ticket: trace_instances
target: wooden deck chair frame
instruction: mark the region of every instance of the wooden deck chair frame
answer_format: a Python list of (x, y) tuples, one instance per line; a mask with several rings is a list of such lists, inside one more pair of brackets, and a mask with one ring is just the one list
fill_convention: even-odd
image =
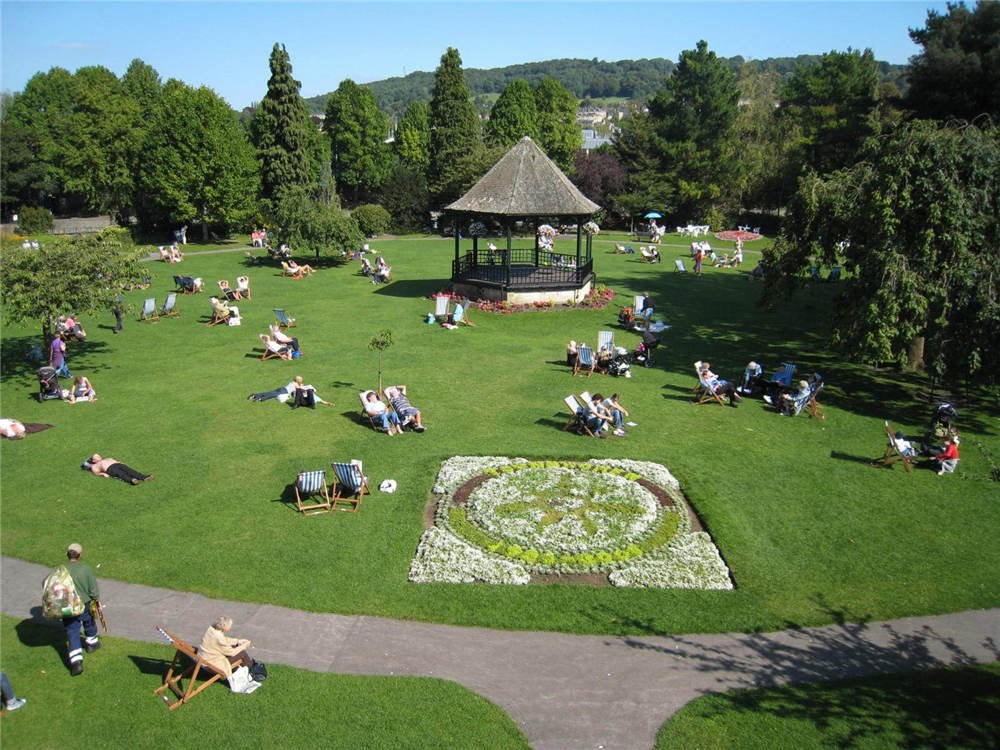
[(264, 351), (259, 361), (265, 361), (272, 358), (281, 358), (280, 353), (276, 351), (272, 351), (263, 340), (263, 337), (268, 334), (259, 334), (259, 338), (264, 346)]
[(285, 310), (281, 308), (277, 308), (273, 310), (274, 312), (279, 329), (286, 329), (297, 326), (297, 320), (289, 316)]
[[(325, 475), (325, 470), (299, 472), (294, 485), (295, 494), (298, 510), (305, 515), (314, 515), (331, 512), (333, 506)], [(300, 484), (304, 475), (318, 475), (322, 483), (322, 488), (317, 484), (316, 489), (310, 489), (300, 488)], [(319, 496), (322, 501), (309, 504), (303, 501), (311, 496)]]
[[(220, 679), (227, 680), (225, 672), (205, 662), (194, 647), (166, 630), (161, 626), (156, 626), (159, 633), (175, 647), (175, 654), (166, 674), (162, 685), (154, 690), (154, 694), (159, 695), (171, 711), (192, 700), (195, 696)], [(203, 669), (213, 675), (198, 685), (199, 673)], [(184, 657), (193, 663), (185, 669), (182, 665)], [(231, 662), (231, 667), (238, 667), (240, 663), (239, 658)], [(173, 693), (174, 699), (172, 703), (168, 690)], [(187, 679), (186, 689), (182, 682)]]
[[(331, 465), (334, 469), (333, 490), (331, 497), (333, 509), (348, 512), (356, 512), (359, 508), (366, 490), (370, 493), (367, 478), (363, 473), (363, 466), (359, 463), (352, 463), (332, 462)], [(360, 481), (356, 482), (356, 486), (348, 485), (343, 480), (343, 476), (352, 476), (356, 479), (360, 476)], [(338, 507), (343, 504), (349, 507)]]
[(448, 305), (450, 300), (450, 296), (446, 295), (435, 297), (435, 303), (434, 320), (440, 323), (446, 322), (448, 318)]
[[(212, 299), (219, 299), (217, 298), (210, 298), (209, 302), (212, 309), (211, 319), (205, 325), (210, 327), (220, 323), (224, 323), (228, 318), (229, 316), (222, 317), (216, 309), (214, 304), (212, 303)], [(220, 304), (223, 300), (219, 300)]]
[(821, 420), (825, 420), (827, 416), (823, 413), (817, 398), (818, 393), (822, 390), (825, 385), (825, 382), (820, 382), (816, 388), (812, 392), (804, 408), (809, 411), (811, 418), (817, 418)]
[(903, 455), (898, 449), (895, 442), (895, 435), (888, 420), (885, 420), (884, 427), (888, 441), (882, 457), (874, 460), (869, 464), (873, 467), (884, 466), (889, 467), (896, 463), (901, 463), (904, 467), (907, 473), (912, 473), (912, 468), (911, 466), (912, 458)]
[[(592, 375), (596, 367), (596, 357), (591, 349), (586, 346), (582, 345), (578, 347), (577, 355), (574, 364), (573, 375), (575, 376), (581, 372), (585, 372), (588, 378)], [(583, 361), (589, 357), (589, 364)]]
[(713, 400), (723, 406), (727, 404), (720, 394), (714, 391), (709, 382), (704, 379), (699, 372), (699, 385), (701, 392), (698, 399), (692, 402), (694, 406), (713, 401)]
[(176, 308), (177, 293), (175, 292), (168, 293), (163, 306), (160, 309), (158, 315), (168, 317), (175, 317), (180, 315), (180, 313)]
[(593, 433), (587, 425), (586, 420), (582, 412), (582, 408), (574, 395), (568, 395), (563, 400), (570, 412), (571, 416), (563, 429), (567, 431), (575, 428), (581, 430), (591, 437), (595, 437)]
[(146, 298), (144, 304), (143, 308), (140, 314), (139, 321), (144, 322), (156, 322), (160, 316), (157, 312), (155, 302), (155, 298)]

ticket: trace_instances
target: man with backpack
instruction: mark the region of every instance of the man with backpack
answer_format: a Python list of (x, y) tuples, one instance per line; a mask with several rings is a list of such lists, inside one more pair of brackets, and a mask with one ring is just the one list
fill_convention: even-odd
[[(82, 554), (82, 545), (73, 542), (67, 549), (68, 561), (65, 566), (71, 577), (78, 596), (83, 605), (83, 613), (62, 618), (69, 644), (70, 675), (77, 676), (83, 672), (83, 651), (90, 653), (99, 649), (101, 645), (98, 639), (97, 628), (90, 611), (90, 602), (99, 602), (99, 590), (96, 575), (90, 567), (80, 561)], [(84, 632), (83, 644), (80, 636), (81, 626)]]

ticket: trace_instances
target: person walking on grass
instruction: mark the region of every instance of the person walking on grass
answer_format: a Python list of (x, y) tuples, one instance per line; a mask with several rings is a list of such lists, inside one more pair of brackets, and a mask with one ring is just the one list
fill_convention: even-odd
[[(97, 602), (99, 607), (99, 588), (95, 573), (89, 566), (81, 562), (83, 549), (79, 543), (68, 545), (67, 554), (68, 561), (65, 566), (71, 577), (78, 596), (85, 606), (82, 614), (62, 618), (69, 646), (68, 656), (71, 676), (77, 676), (83, 673), (83, 652), (92, 653), (101, 647), (98, 637), (97, 628), (91, 613), (91, 602)], [(81, 627), (84, 633), (84, 638), (82, 644), (80, 635)]]

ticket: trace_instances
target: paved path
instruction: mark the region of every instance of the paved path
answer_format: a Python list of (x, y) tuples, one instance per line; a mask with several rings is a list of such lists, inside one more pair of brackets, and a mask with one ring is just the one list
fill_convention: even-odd
[[(516, 720), (536, 750), (606, 749), (649, 750), (661, 724), (687, 702), (705, 693), (740, 687), (773, 685), (1000, 660), (1000, 608), (858, 625), (849, 624), (771, 633), (633, 637), (568, 635), (555, 633), (492, 630), (400, 621), (375, 617), (309, 613), (275, 606), (210, 599), (205, 596), (101, 579), (102, 596), (113, 635), (141, 641), (162, 642), (153, 627), (160, 623), (184, 639), (197, 641), (213, 618), (222, 614), (233, 617), (239, 636), (253, 639), (259, 659), (317, 671), (352, 674), (431, 676), (455, 681), (501, 705)], [(51, 568), (2, 556), (2, 613), (16, 617), (40, 617), (40, 584)]]

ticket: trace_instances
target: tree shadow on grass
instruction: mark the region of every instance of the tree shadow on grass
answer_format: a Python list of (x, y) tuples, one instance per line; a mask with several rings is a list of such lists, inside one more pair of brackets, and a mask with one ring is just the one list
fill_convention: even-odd
[[(870, 618), (832, 607), (819, 594), (812, 601), (837, 624), (830, 627), (802, 629), (794, 622), (785, 622), (789, 630), (778, 634), (761, 633), (726, 636), (681, 636), (651, 641), (626, 636), (617, 642), (625, 647), (648, 651), (679, 662), (676, 668), (714, 674), (719, 693), (704, 711), (706, 718), (733, 711), (810, 722), (830, 736), (830, 747), (864, 746), (888, 730), (902, 736), (901, 747), (996, 746), (992, 741), (981, 744), (982, 738), (1000, 736), (1000, 676), (983, 671), (961, 672), (935, 671), (916, 680), (892, 675), (974, 664), (978, 660), (947, 635), (928, 625), (910, 628), (892, 623), (869, 624)], [(733, 690), (867, 677), (880, 674), (876, 679), (776, 690)], [(992, 660), (1000, 659), (1000, 648), (988, 635), (978, 644)], [(642, 622), (625, 623), (643, 628)]]

